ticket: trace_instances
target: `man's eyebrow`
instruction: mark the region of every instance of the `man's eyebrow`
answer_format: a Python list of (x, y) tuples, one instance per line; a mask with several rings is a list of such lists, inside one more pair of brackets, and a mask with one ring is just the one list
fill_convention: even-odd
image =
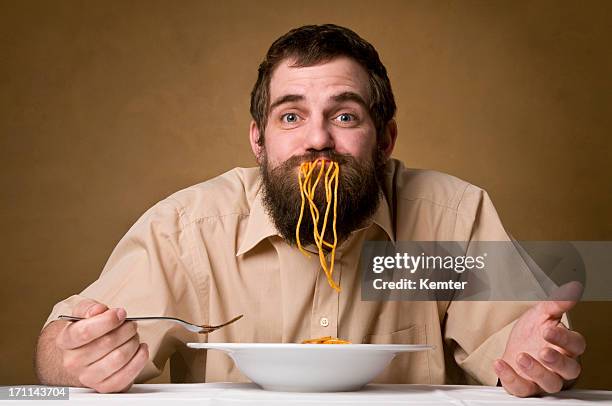
[(357, 93), (350, 91), (346, 91), (333, 96), (331, 98), (333, 101), (339, 103), (347, 101), (351, 101), (355, 102), (359, 104), (366, 109), (370, 109), (368, 105), (361, 95)]
[[(357, 93), (350, 91), (346, 91), (333, 96), (330, 99), (337, 103), (341, 103), (347, 101), (351, 101), (355, 102), (359, 104), (366, 109), (369, 109), (369, 107), (365, 100)], [(269, 111), (273, 111), (277, 107), (285, 103), (295, 102), (304, 100), (306, 98), (302, 95), (296, 94), (286, 94), (276, 99), (270, 106)]]
[(275, 100), (270, 106), (269, 110), (271, 111), (278, 106), (285, 103), (294, 102), (304, 100), (304, 96), (303, 95), (293, 94), (288, 94), (280, 97)]

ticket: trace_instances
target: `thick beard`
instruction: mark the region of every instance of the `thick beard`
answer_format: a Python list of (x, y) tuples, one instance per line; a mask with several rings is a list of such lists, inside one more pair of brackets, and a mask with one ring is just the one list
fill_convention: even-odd
[[(338, 154), (331, 151), (309, 153), (305, 155), (292, 157), (274, 169), (270, 169), (265, 150), (260, 167), (263, 190), (263, 203), (266, 210), (280, 234), (290, 245), (296, 245), (296, 228), (300, 214), (301, 197), (298, 179), (298, 169), (303, 162), (314, 161), (318, 158), (326, 158), (338, 163), (340, 167), (338, 185), (336, 229), (339, 244), (358, 228), (363, 227), (368, 219), (376, 212), (382, 196), (384, 181), (384, 172), (386, 157), (376, 148), (371, 159), (363, 163), (359, 162), (350, 155)], [(314, 244), (312, 217), (306, 203), (300, 227), (300, 241), (302, 245)], [(322, 220), (327, 204), (325, 199), (323, 178), (315, 191), (314, 200), (320, 214), (319, 227), (322, 227)], [(333, 242), (331, 221), (333, 217), (331, 208), (325, 235), (325, 241)]]

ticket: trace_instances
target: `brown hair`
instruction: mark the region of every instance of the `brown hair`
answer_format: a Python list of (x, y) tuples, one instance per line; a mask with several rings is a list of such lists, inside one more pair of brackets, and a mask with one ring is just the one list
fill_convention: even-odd
[(314, 66), (340, 56), (350, 57), (360, 64), (367, 72), (369, 79), (369, 110), (375, 125), (378, 138), (382, 135), (386, 125), (394, 116), (396, 109), (395, 101), (385, 67), (380, 60), (377, 52), (373, 46), (350, 29), (331, 24), (323, 25), (308, 25), (293, 29), (279, 38), (272, 44), (258, 70), (258, 77), (251, 94), (250, 112), (259, 130), (260, 136), (258, 143), (263, 146), (263, 137), (269, 111), (269, 87), (272, 74), (277, 65), (286, 58), (295, 58), (295, 63), (291, 66), (298, 67)]

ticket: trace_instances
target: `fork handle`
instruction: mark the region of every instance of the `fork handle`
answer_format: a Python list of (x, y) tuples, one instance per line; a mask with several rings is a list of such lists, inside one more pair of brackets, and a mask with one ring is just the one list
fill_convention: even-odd
[[(170, 317), (163, 317), (147, 316), (145, 317), (127, 317), (126, 316), (125, 321), (133, 321), (154, 320), (173, 320), (178, 321), (177, 319)], [(63, 315), (59, 315), (58, 319), (70, 321), (78, 321), (83, 320), (86, 318), (80, 317)]]

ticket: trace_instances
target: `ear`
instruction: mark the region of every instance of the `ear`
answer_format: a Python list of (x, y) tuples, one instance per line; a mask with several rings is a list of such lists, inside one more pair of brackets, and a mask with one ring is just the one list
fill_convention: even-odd
[(260, 133), (257, 125), (255, 121), (251, 119), (249, 133), (249, 137), (251, 148), (253, 152), (258, 163), (261, 163), (261, 159), (263, 151), (263, 148), (259, 145)]
[(380, 148), (383, 153), (388, 160), (391, 155), (394, 148), (397, 137), (397, 125), (394, 119), (391, 119), (387, 124), (382, 138), (380, 144)]

